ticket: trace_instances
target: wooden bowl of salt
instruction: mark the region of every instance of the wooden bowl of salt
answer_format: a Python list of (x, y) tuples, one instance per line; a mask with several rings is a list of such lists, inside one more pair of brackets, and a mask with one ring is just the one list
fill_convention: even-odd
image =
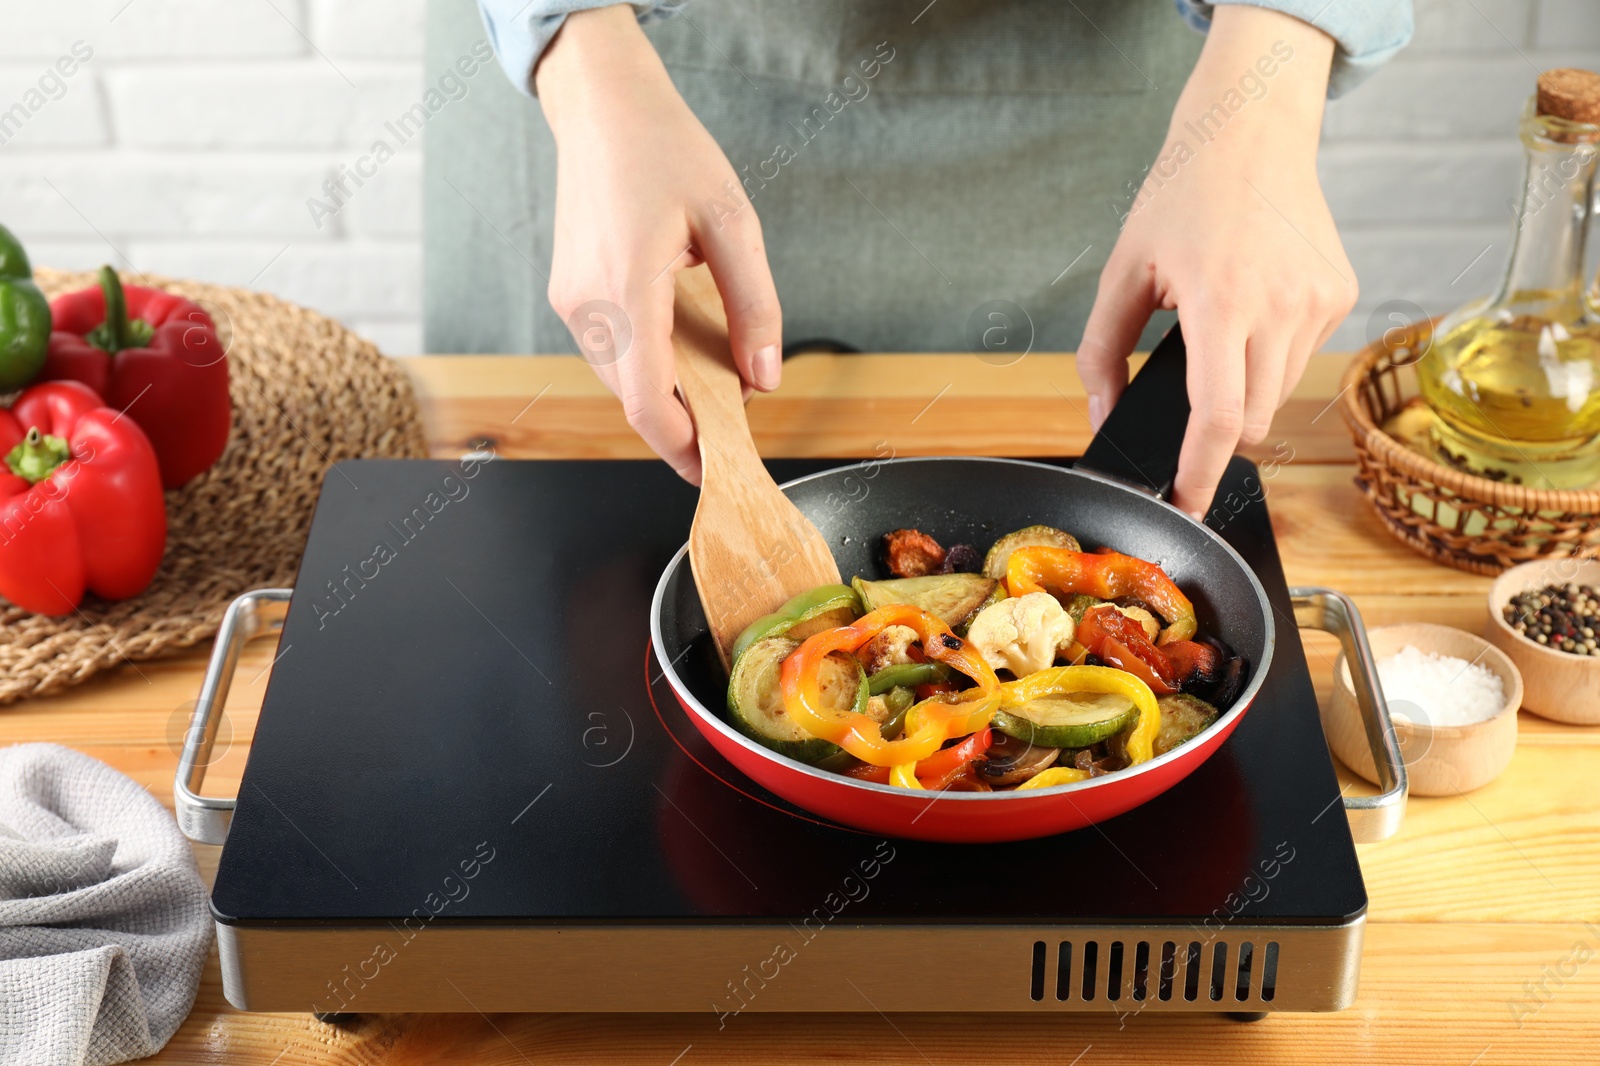
[[(1423, 796), (1455, 795), (1480, 787), (1499, 776), (1511, 759), (1517, 740), (1517, 713), (1523, 699), (1523, 681), (1515, 664), (1497, 647), (1476, 635), (1444, 625), (1417, 623), (1374, 628), (1368, 634), (1408, 774), (1411, 794)], [(1333, 696), (1321, 715), (1330, 748), (1351, 769), (1371, 782), (1378, 782), (1373, 759), (1344, 655), (1336, 663)]]

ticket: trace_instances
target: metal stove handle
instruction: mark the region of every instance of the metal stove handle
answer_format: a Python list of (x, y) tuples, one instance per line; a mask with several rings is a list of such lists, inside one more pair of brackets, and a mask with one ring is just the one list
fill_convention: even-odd
[(283, 621), (281, 612), (267, 617), (260, 608), (267, 604), (288, 602), (293, 589), (275, 588), (254, 590), (237, 597), (227, 609), (218, 632), (203, 683), (191, 717), (173, 784), (177, 822), (186, 836), (199, 843), (221, 845), (226, 841), (236, 800), (231, 798), (200, 795), (220, 716), (219, 709), (224, 705), (244, 643), (260, 633), (281, 631)]
[(1323, 587), (1292, 587), (1289, 591), (1299, 626), (1326, 631), (1338, 636), (1351, 670), (1353, 686), (1363, 719), (1382, 791), (1374, 796), (1345, 797), (1344, 804), (1355, 841), (1370, 842), (1387, 839), (1398, 830), (1404, 814), (1408, 785), (1407, 772), (1379, 681), (1376, 664), (1360, 614), (1353, 602), (1343, 594)]

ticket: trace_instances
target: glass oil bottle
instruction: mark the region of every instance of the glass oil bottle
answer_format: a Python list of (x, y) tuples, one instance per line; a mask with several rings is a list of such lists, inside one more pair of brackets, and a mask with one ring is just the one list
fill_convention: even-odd
[(1595, 208), (1597, 162), (1600, 158), (1600, 74), (1565, 70), (1546, 72), (1520, 123), (1527, 165), (1515, 222), (1513, 247), (1504, 281), (1495, 295), (1469, 303), (1441, 319), (1417, 368), (1422, 395), (1435, 414), (1428, 438), (1436, 457), (1447, 465), (1496, 480), (1542, 489), (1578, 489), (1600, 483), (1600, 305), (1595, 288), (1584, 284), (1585, 240)]

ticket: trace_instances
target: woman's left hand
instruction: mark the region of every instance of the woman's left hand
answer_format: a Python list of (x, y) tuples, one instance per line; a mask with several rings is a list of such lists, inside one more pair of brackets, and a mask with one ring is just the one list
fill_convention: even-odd
[(1128, 382), (1127, 360), (1151, 314), (1158, 308), (1178, 310), (1188, 351), (1188, 388), (1192, 409), (1173, 492), (1173, 503), (1202, 520), (1236, 445), (1264, 440), (1276, 410), (1291, 392), (1312, 355), (1356, 304), (1357, 283), (1317, 180), (1316, 152), (1333, 44), (1320, 30), (1274, 10), (1238, 5), (1219, 5), (1202, 55), (1176, 106), (1168, 137), (1125, 218), (1122, 233), (1100, 277), (1097, 297), (1078, 351), (1078, 369), (1090, 396), (1090, 418), (1097, 428)]

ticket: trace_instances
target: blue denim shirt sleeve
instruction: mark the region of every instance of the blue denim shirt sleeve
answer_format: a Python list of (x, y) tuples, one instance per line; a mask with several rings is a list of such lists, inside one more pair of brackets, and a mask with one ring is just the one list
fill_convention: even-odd
[[(1361, 82), (1409, 42), (1413, 32), (1412, 0), (1221, 0), (1275, 9), (1316, 26), (1333, 37), (1337, 46), (1330, 77), (1329, 96), (1338, 96)], [(600, 7), (615, 0), (478, 0), (479, 10), (500, 65), (515, 86), (531, 96), (533, 67), (570, 12)], [(1215, 4), (1194, 0), (1175, 0), (1177, 9), (1189, 25), (1202, 32), (1208, 29)], [(675, 11), (683, 0), (632, 0), (641, 22), (667, 17)]]
[[(570, 13), (609, 5), (617, 0), (478, 0), (479, 11), (489, 37), (489, 42), (503, 70), (514, 85), (526, 94), (533, 95), (532, 74), (536, 62)], [(672, 14), (680, 4), (667, 0), (631, 0), (641, 22), (648, 22)]]
[[(1337, 45), (1330, 76), (1329, 96), (1339, 96), (1364, 80), (1410, 41), (1413, 33), (1413, 0), (1219, 0), (1224, 3), (1245, 3), (1282, 12), (1322, 29), (1333, 38)], [(1194, 0), (1174, 0), (1179, 12), (1192, 27), (1202, 32), (1208, 29), (1215, 4)]]

